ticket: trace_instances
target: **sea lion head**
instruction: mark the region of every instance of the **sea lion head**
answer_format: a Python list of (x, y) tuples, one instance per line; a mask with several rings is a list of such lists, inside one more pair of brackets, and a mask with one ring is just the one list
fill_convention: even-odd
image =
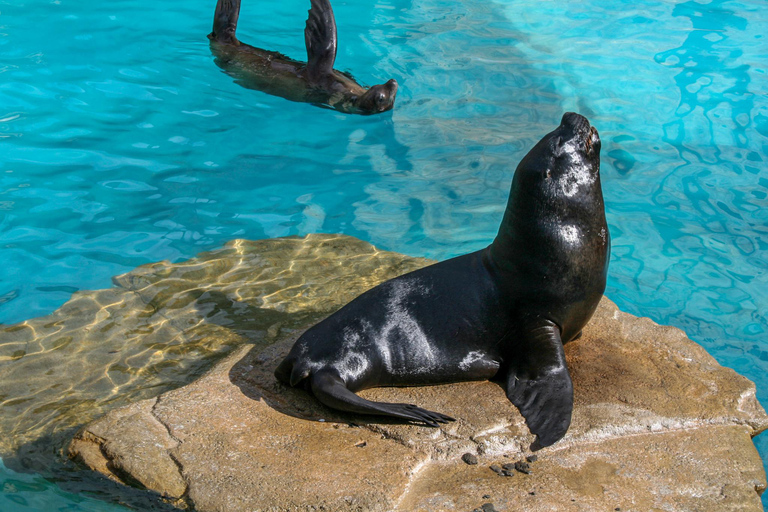
[(560, 125), (541, 139), (519, 164), (516, 174), (529, 179), (551, 184), (548, 188), (558, 196), (562, 195), (568, 198), (574, 197), (581, 191), (599, 186), (599, 174), (601, 142), (597, 131), (584, 116), (571, 112), (563, 115)]
[(398, 88), (397, 80), (391, 79), (384, 84), (374, 85), (363, 94), (357, 98), (356, 106), (362, 114), (373, 114), (383, 112), (392, 109), (394, 104)]
[[(507, 207), (496, 238), (491, 247), (491, 258), (498, 267), (516, 272), (520, 261), (519, 256), (528, 254), (519, 248), (540, 235), (542, 240), (552, 240), (555, 232), (569, 234), (563, 240), (579, 241), (570, 235), (577, 233), (571, 228), (577, 228), (581, 231), (600, 234), (605, 226), (604, 204), (599, 174), (601, 145), (598, 133), (585, 117), (575, 113), (566, 113), (557, 128), (543, 137), (526, 155), (518, 165), (513, 178)], [(607, 239), (601, 239), (601, 244)]]

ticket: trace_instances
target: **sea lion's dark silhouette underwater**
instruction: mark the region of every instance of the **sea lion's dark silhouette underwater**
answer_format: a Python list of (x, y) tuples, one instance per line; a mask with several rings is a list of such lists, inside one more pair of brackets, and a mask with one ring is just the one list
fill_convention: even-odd
[(357, 396), (354, 391), (381, 386), (410, 386), (502, 378), (509, 400), (520, 410), (531, 432), (537, 435), (539, 446), (548, 446), (564, 436), (570, 424), (573, 405), (573, 388), (562, 344), (578, 337), (598, 305), (605, 289), (610, 247), (599, 173), (600, 140), (597, 132), (582, 115), (566, 113), (559, 127), (539, 141), (518, 165), (513, 178), (507, 207), (495, 240), (485, 249), (435, 264), (388, 281), (368, 291), (304, 333), (274, 372), (279, 381), (294, 386), (302, 385), (328, 407), (355, 413), (385, 415), (435, 426), (453, 418), (408, 404), (373, 402)]
[(312, 0), (305, 30), (305, 40), (307, 52), (307, 63), (296, 61), (277, 52), (264, 50), (240, 42), (235, 35), (240, 8), (240, 0), (218, 0), (214, 16), (213, 30), (209, 37), (216, 64), (236, 79), (239, 84), (290, 100), (327, 106), (342, 112), (360, 114), (374, 114), (389, 110), (393, 107), (398, 87), (397, 82), (392, 78), (384, 84), (376, 85), (367, 90), (353, 79), (350, 75), (333, 69), (337, 47), (337, 36), (335, 20), (329, 0)]

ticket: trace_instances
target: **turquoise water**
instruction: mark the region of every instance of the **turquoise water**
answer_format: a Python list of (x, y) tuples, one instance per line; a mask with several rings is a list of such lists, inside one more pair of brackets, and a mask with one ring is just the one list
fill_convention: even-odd
[[(215, 0), (172, 0), (165, 2), (66, 0), (0, 0), (0, 243), (4, 264), (0, 272), (0, 322), (12, 323), (52, 311), (77, 290), (109, 287), (111, 276), (151, 261), (184, 259), (238, 237), (251, 239), (317, 232), (338, 232), (356, 236), (386, 249), (441, 259), (478, 249), (492, 240), (505, 204), (512, 170), (524, 153), (570, 109), (588, 115), (603, 139), (603, 186), (614, 245), (607, 294), (626, 311), (682, 328), (720, 361), (757, 382), (759, 399), (768, 406), (768, 169), (768, 41), (768, 12), (763, 1), (588, 1), (567, 5), (555, 2), (466, 0), (334, 2), (339, 31), (338, 66), (368, 85), (396, 77), (401, 86), (394, 111), (375, 117), (350, 116), (242, 89), (213, 64), (207, 40)], [(302, 58), (306, 0), (244, 3), (238, 36), (246, 42)], [(39, 510), (118, 510), (115, 506), (61, 489), (49, 475), (17, 474), (0, 466), (0, 511)], [(755, 438), (761, 455), (768, 461), (768, 436)]]
[(6, 467), (0, 462), (0, 511), (7, 512), (120, 512), (130, 510), (125, 507), (109, 504), (93, 498), (63, 491), (44, 478), (38, 475), (23, 473), (16, 473)]

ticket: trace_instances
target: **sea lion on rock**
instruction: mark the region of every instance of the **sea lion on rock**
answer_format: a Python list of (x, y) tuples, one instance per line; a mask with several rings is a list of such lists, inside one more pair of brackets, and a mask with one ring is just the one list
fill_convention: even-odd
[(345, 113), (374, 114), (389, 110), (393, 107), (398, 87), (397, 82), (392, 78), (384, 84), (376, 85), (367, 90), (356, 82), (350, 75), (333, 69), (337, 47), (336, 23), (329, 0), (312, 0), (305, 30), (305, 40), (307, 52), (307, 63), (296, 61), (276, 52), (264, 50), (240, 42), (235, 36), (240, 7), (240, 0), (218, 0), (214, 17), (213, 32), (208, 36), (217, 65), (236, 78), (236, 82), (248, 88), (255, 89), (293, 101), (325, 105)]
[(409, 386), (503, 378), (508, 398), (520, 411), (542, 448), (562, 438), (570, 425), (573, 402), (573, 389), (562, 344), (578, 337), (598, 305), (605, 289), (610, 247), (599, 174), (600, 139), (597, 132), (582, 115), (566, 113), (557, 129), (545, 136), (521, 161), (514, 175), (507, 207), (496, 239), (485, 249), (435, 264), (388, 281), (368, 291), (304, 333), (275, 371), (277, 379), (292, 386), (303, 385), (328, 407), (355, 413), (386, 415), (434, 426), (453, 419), (412, 405), (374, 402), (359, 398), (354, 391), (377, 386)]

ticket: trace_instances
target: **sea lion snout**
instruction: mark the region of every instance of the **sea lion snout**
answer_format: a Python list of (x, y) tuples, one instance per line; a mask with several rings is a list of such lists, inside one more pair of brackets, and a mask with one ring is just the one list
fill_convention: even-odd
[(595, 127), (590, 125), (589, 119), (579, 114), (572, 112), (568, 112), (562, 116), (561, 124), (559, 128), (567, 133), (570, 132), (571, 136), (564, 139), (568, 140), (572, 140), (577, 143), (577, 146), (583, 147), (588, 155), (594, 155), (599, 154), (601, 145), (599, 135)]
[(583, 132), (589, 130), (590, 124), (587, 118), (577, 113), (572, 112), (568, 112), (563, 115), (561, 121), (561, 125), (571, 127), (574, 131), (579, 132)]
[(399, 85), (395, 79), (389, 79), (385, 84), (386, 87), (392, 102), (394, 102), (399, 86)]

